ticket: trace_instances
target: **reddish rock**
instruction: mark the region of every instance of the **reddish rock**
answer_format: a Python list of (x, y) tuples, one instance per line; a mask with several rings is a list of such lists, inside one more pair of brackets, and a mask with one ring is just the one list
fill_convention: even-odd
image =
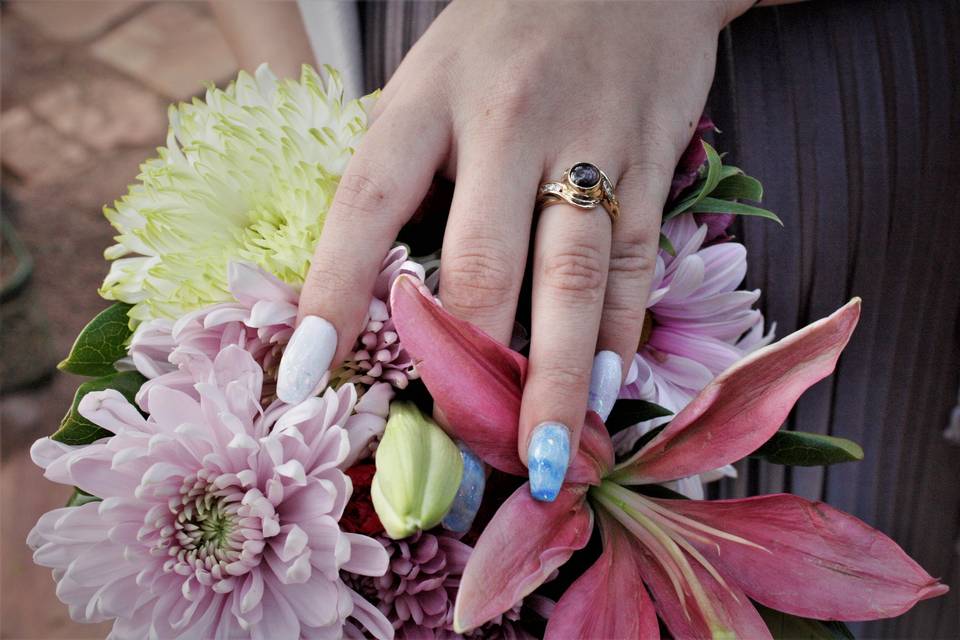
[(30, 102), (33, 110), (62, 134), (72, 137), (97, 150), (104, 151), (123, 146), (160, 145), (163, 141), (167, 127), (164, 102), (153, 93), (146, 89), (127, 81), (111, 78), (98, 78), (82, 85), (72, 82), (53, 87)]
[(0, 160), (5, 168), (26, 182), (41, 183), (55, 180), (71, 172), (73, 167), (86, 161), (89, 156), (88, 151), (81, 145), (63, 136), (24, 107), (17, 107), (6, 111), (0, 117)]
[(226, 81), (237, 73), (237, 64), (216, 23), (197, 6), (187, 3), (157, 3), (100, 39), (92, 47), (93, 54), (100, 60), (121, 70), (170, 99), (183, 100), (203, 92), (205, 83)]
[(9, 3), (12, 11), (51, 38), (63, 42), (76, 42), (88, 40), (100, 34), (134, 12), (146, 3), (141, 0), (22, 0)]

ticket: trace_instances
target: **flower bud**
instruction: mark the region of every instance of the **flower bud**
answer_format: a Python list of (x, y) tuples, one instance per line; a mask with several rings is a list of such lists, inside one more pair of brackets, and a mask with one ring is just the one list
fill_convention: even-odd
[(426, 530), (438, 525), (451, 506), (459, 488), (463, 472), (463, 464), (458, 446), (411, 402), (393, 402), (390, 407), (390, 413), (381, 442), (376, 452), (376, 469), (371, 488), (373, 505), (389, 537), (399, 539), (409, 536), (420, 530)]

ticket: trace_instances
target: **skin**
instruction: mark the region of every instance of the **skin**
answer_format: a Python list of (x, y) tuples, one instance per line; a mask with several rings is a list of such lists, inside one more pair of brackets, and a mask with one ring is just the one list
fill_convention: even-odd
[[(518, 453), (525, 462), (532, 428), (545, 421), (557, 421), (572, 428), (571, 454), (577, 449), (594, 353), (608, 348), (629, 363), (637, 348), (656, 255), (661, 213), (675, 165), (703, 109), (713, 77), (718, 35), (723, 26), (755, 4), (750, 0), (594, 2), (478, 2), (454, 0), (410, 51), (386, 87), (372, 115), (372, 125), (345, 172), (327, 218), (301, 298), (300, 317), (317, 314), (335, 325), (339, 340), (335, 363), (347, 356), (364, 321), (367, 297), (356, 293), (371, 290), (383, 256), (423, 199), (436, 173), (457, 184), (443, 242), (440, 294), (444, 307), (504, 343), (509, 342), (528, 253), (532, 251), (533, 284), (530, 365), (522, 403)], [(598, 165), (616, 186), (622, 216), (613, 226), (603, 209), (585, 212), (562, 203), (542, 210), (534, 226), (535, 195), (541, 182), (557, 179), (578, 160)], [(255, 38), (240, 60), (270, 60), (268, 45), (256, 52)], [(310, 59), (308, 50), (285, 50), (282, 60)]]

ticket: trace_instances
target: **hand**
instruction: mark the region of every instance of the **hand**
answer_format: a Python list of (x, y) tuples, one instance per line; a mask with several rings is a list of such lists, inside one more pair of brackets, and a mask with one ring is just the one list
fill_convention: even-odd
[[(616, 186), (622, 214), (614, 226), (602, 208), (587, 212), (565, 204), (543, 209), (533, 239), (533, 285), (530, 359), (521, 412), (519, 453), (530, 469), (531, 491), (537, 499), (552, 500), (559, 490), (570, 457), (576, 450), (587, 404), (606, 417), (622, 383), (623, 366), (637, 350), (657, 248), (661, 213), (676, 163), (702, 111), (713, 76), (718, 32), (740, 7), (722, 2), (477, 2), (455, 0), (413, 48), (382, 93), (369, 130), (342, 178), (300, 299), (300, 326), (280, 366), (280, 398), (296, 400), (308, 394), (328, 365), (346, 358), (364, 321), (368, 298), (356, 293), (371, 290), (382, 259), (400, 229), (418, 207), (437, 172), (455, 181), (456, 186), (442, 249), (440, 296), (446, 308), (506, 344), (510, 337), (526, 262), (538, 186), (581, 160), (600, 166)], [(309, 354), (311, 367), (296, 366)]]

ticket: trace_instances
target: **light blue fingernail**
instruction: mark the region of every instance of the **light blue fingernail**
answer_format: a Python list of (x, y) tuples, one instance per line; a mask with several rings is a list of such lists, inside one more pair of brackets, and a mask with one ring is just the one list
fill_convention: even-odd
[(470, 529), (481, 504), (485, 487), (485, 470), (483, 462), (468, 448), (462, 443), (458, 443), (463, 463), (463, 472), (458, 491), (449, 511), (442, 520), (442, 526), (446, 529), (458, 533), (464, 533)]
[(604, 350), (596, 354), (593, 364), (588, 397), (588, 407), (599, 415), (604, 422), (609, 417), (618, 396), (621, 384), (622, 370), (622, 361), (619, 355), (611, 351)]
[(537, 500), (547, 502), (555, 500), (562, 486), (569, 462), (570, 448), (570, 431), (565, 425), (555, 422), (544, 422), (535, 428), (528, 447), (528, 468), (531, 496)]

